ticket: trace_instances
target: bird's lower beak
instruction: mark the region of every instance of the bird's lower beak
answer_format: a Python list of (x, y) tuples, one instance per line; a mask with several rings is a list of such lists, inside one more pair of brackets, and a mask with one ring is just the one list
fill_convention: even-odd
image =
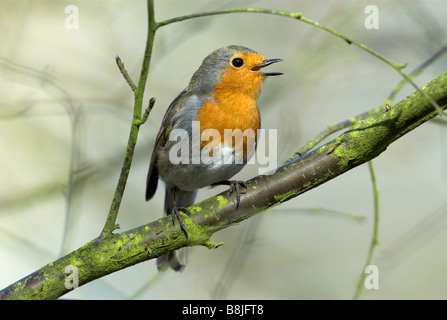
[[(275, 63), (283, 61), (282, 59), (266, 59), (260, 64), (258, 64), (251, 68), (252, 71), (256, 71), (260, 70), (260, 69), (272, 64)], [(284, 73), (278, 72), (260, 72), (260, 74), (267, 76), (274, 76), (281, 75)]]

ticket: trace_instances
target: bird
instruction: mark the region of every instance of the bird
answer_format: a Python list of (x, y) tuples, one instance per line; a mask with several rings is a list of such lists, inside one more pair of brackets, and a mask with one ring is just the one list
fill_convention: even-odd
[[(257, 103), (263, 82), (267, 77), (281, 75), (281, 72), (263, 72), (262, 68), (281, 61), (283, 59), (266, 59), (259, 53), (241, 45), (230, 45), (216, 50), (204, 58), (200, 66), (193, 75), (188, 85), (170, 104), (163, 118), (155, 143), (150, 162), (146, 183), (146, 201), (152, 199), (157, 189), (159, 177), (165, 184), (164, 216), (171, 215), (173, 224), (176, 216), (183, 232), (187, 234), (180, 215), (180, 211), (190, 214), (186, 208), (194, 204), (198, 189), (218, 185), (230, 185), (230, 194), (236, 189), (236, 202), (239, 207), (240, 195), (239, 186), (246, 187), (243, 181), (229, 180), (244, 167), (256, 148), (257, 133), (261, 126), (261, 118)], [(169, 267), (176, 271), (184, 271), (188, 258), (187, 246), (157, 258), (157, 270), (165, 270)], [(227, 133), (238, 129), (242, 132), (253, 132), (252, 138), (244, 135), (241, 139), (229, 137)], [(208, 156), (207, 161), (203, 159), (204, 154)], [(180, 151), (187, 154), (179, 156)], [(176, 132), (177, 137), (171, 136)]]

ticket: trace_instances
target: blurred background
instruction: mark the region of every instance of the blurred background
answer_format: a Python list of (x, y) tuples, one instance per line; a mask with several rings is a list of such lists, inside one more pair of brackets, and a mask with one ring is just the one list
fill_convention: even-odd
[[(145, 45), (147, 14), (145, 1), (0, 1), (0, 289), (99, 236), (108, 213), (122, 164), (132, 117), (133, 95), (114, 62), (119, 54), (132, 78), (137, 83)], [(144, 104), (154, 95), (157, 101), (148, 121), (141, 128), (133, 163), (117, 222), (124, 231), (157, 219), (162, 214), (164, 191), (161, 187), (152, 201), (144, 202), (145, 180), (155, 137), (167, 106), (186, 85), (204, 57), (216, 49), (231, 44), (245, 45), (270, 58), (281, 58), (285, 61), (271, 69), (285, 74), (266, 81), (259, 101), (264, 129), (278, 129), (278, 165), (326, 127), (383, 104), (402, 77), (394, 69), (364, 51), (321, 30), (296, 20), (271, 15), (238, 13), (190, 20), (165, 26), (157, 31)], [(145, 262), (94, 281), (64, 296), (75, 299), (351, 299), (364, 267), (373, 230), (373, 191), (368, 165), (363, 165), (284, 204), (214, 235), (213, 241), (224, 241), (225, 245), (214, 250), (193, 246), (187, 268), (181, 274), (170, 271), (158, 275), (154, 261)], [(372, 261), (379, 269), (379, 290), (362, 290), (361, 299), (447, 299), (447, 127), (431, 120), (394, 143), (373, 162), (380, 194), (379, 242)], [(155, 0), (156, 21), (198, 12), (248, 6), (298, 12), (372, 48), (398, 64), (409, 63), (405, 71), (409, 73), (447, 44), (447, 6), (444, 1), (207, 1)], [(414, 80), (421, 87), (447, 70), (447, 55), (442, 55)], [(379, 9), (379, 29), (365, 29), (365, 7), (372, 4)], [(67, 29), (65, 7), (75, 5), (79, 12), (79, 29)], [(258, 174), (258, 168), (252, 164), (237, 174), (236, 179), (248, 179)], [(201, 189), (197, 200), (202, 200), (224, 189)], [(393, 101), (397, 102), (415, 90), (407, 84)]]

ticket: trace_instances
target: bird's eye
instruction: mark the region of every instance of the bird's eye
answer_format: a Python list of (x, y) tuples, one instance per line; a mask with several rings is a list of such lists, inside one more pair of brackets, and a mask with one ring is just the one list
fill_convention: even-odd
[(238, 68), (242, 67), (244, 63), (243, 59), (239, 58), (234, 58), (231, 62), (234, 67)]

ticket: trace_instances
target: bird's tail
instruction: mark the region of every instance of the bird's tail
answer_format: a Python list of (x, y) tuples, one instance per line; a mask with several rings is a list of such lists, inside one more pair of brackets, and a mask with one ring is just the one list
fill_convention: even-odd
[[(184, 207), (185, 208), (193, 205), (196, 197), (197, 191), (188, 191), (180, 190), (174, 186), (167, 184), (165, 193), (164, 216), (172, 214), (174, 207), (180, 208)], [(187, 263), (188, 259), (188, 247), (185, 247), (178, 250), (170, 252), (164, 255), (157, 258), (157, 266), (158, 270), (163, 270), (170, 266), (174, 270), (179, 272), (183, 271)], [(177, 220), (175, 223), (179, 223)]]

